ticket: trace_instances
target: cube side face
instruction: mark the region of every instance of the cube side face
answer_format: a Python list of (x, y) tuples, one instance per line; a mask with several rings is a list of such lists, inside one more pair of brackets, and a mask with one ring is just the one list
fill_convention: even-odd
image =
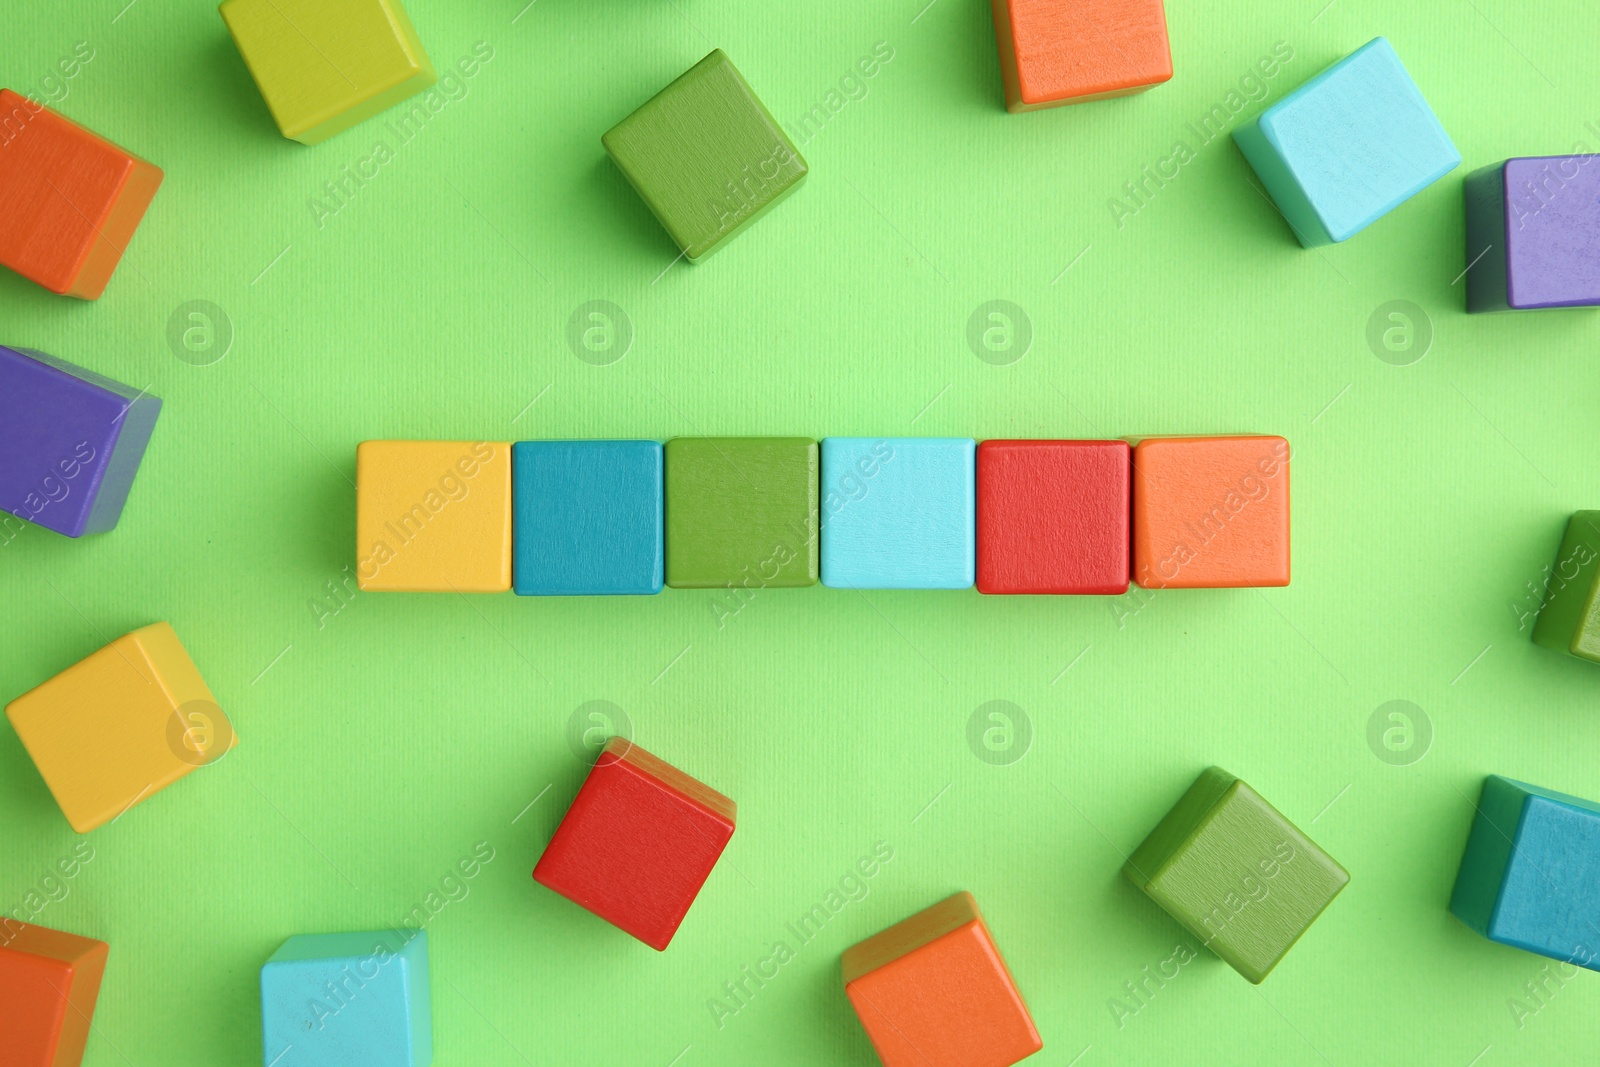
[(5, 1062), (20, 1067), (74, 1067), (80, 1062), (88, 1041), (109, 948), (104, 942), (45, 928), (0, 919), (0, 1036), (0, 1053), (5, 1053)]
[(98, 299), (102, 295), (164, 179), (164, 174), (159, 168), (137, 157), (130, 157), (132, 164), (124, 183), (95, 235), (74, 285), (65, 295), (90, 300)]
[(1489, 776), (1482, 786), (1449, 906), (1451, 912), (1482, 936), (1488, 936), (1521, 820), (1524, 806), (1529, 794), (1520, 785), (1500, 776)]
[(736, 823), (737, 805), (733, 800), (704, 783), (680, 770), (625, 738), (619, 736), (609, 739), (598, 761), (626, 760), (634, 769), (651, 778), (664, 787), (674, 791), (687, 801), (731, 826)]
[(976, 587), (984, 594), (1117, 595), (1127, 592), (1130, 574), (1131, 450), (1123, 441), (1018, 441), (992, 440), (979, 443), (976, 453), (977, 487)]
[(733, 822), (709, 810), (640, 769), (635, 763), (602, 756), (590, 773), (535, 868), (534, 879), (657, 950), (665, 951), (734, 832)]
[(1596, 933), (1594, 917), (1600, 909), (1600, 811), (1588, 802), (1570, 803), (1538, 790), (1525, 798), (1502, 881), (1499, 896), (1485, 932), (1489, 939), (1600, 971), (1600, 933)]
[(846, 949), (841, 958), (841, 966), (844, 982), (848, 984), (962, 927), (981, 919), (974, 896), (963, 890), (897, 923)]
[(829, 438), (821, 441), (821, 581), (834, 588), (895, 589), (964, 589), (973, 585), (975, 561), (975, 442), (970, 439), (915, 439)]
[(370, 441), (360, 444), (357, 457), (357, 580), (364, 591), (498, 593), (512, 588), (512, 464), (510, 443), (460, 442)]
[(1343, 241), (1355, 235), (1460, 165), (1459, 153), (1389, 43), (1380, 37), (1338, 62), (1263, 114), (1259, 126), (1302, 188), (1333, 241)]
[(395, 933), (387, 931), (368, 934), (318, 935), (290, 938), (261, 969), (264, 1062), (286, 1067), (426, 1067), (432, 1060), (431, 998), (428, 979), (426, 933), (421, 931), (404, 945)]
[(1579, 511), (1569, 520), (1547, 584), (1545, 599), (1532, 632), (1533, 641), (1548, 648), (1593, 661), (1600, 661), (1600, 511)]
[(319, 0), (226, 0), (219, 10), (282, 135), (309, 145), (317, 144), (430, 87), (436, 80), (435, 72), (399, 0), (347, 0), (333, 5)]
[(724, 54), (717, 49), (604, 135), (603, 146), (676, 243), (693, 263), (704, 259), (792, 191), (803, 181), (808, 169), (797, 149)]
[(1158, 904), (1252, 983), (1260, 983), (1349, 881), (1348, 873), (1245, 783), (1237, 780), (1196, 830), (1159, 870), (1150, 873), (1146, 891)]
[(664, 499), (662, 447), (655, 441), (522, 442), (513, 446), (514, 508), (514, 590), (520, 595), (578, 595), (655, 594), (661, 591), (664, 575)]
[(1284, 438), (1269, 436), (1152, 439), (1139, 442), (1132, 455), (1132, 518), (1134, 580), (1145, 589), (1287, 586), (1290, 576), (1289, 444)]
[(1464, 184), (1466, 246), (1465, 250), (1467, 305), (1468, 312), (1479, 313), (1509, 310), (1508, 291), (1507, 207), (1504, 163), (1478, 169), (1468, 176)]
[(1516, 309), (1600, 306), (1600, 155), (1582, 154), (1565, 157), (1513, 158), (1504, 164), (1504, 224), (1507, 260), (1507, 306)]
[(804, 438), (675, 438), (665, 445), (666, 521), (666, 582), (675, 588), (766, 587), (800, 587), (816, 584), (819, 568), (818, 507), (818, 442)]
[(0, 347), (0, 509), (72, 538), (110, 528), (119, 515), (161, 405), (155, 397), (137, 398), (136, 391), (39, 352)]
[(1236, 128), (1233, 134), (1234, 141), (1262, 183), (1274, 204), (1303, 247), (1311, 248), (1331, 244), (1334, 240), (1304, 188), (1284, 157), (1277, 141), (1267, 132), (1265, 116)]
[(994, 0), (993, 6), (1009, 111), (1018, 112), (1136, 93), (1171, 79), (1173, 70), (1163, 0), (1093, 0), (1067, 5), (1051, 0)]
[(1143, 889), (1147, 887), (1153, 875), (1165, 867), (1175, 853), (1185, 846), (1210, 817), (1239, 779), (1219, 767), (1211, 767), (1202, 773), (1127, 860), (1122, 872), (1129, 881)]

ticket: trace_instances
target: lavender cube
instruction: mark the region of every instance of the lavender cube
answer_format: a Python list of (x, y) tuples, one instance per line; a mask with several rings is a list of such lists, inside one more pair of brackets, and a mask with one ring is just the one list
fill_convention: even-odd
[(116, 525), (162, 405), (160, 399), (37, 351), (0, 347), (0, 510), (71, 537), (108, 531)]
[(1467, 311), (1482, 312), (1600, 305), (1600, 155), (1578, 154), (1566, 156), (1513, 158), (1470, 174), (1465, 184), (1467, 216)]

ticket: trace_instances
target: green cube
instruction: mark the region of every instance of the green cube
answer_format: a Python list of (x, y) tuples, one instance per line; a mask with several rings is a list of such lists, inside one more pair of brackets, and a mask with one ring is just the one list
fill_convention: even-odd
[(800, 185), (808, 169), (795, 147), (720, 48), (711, 53), (602, 137), (606, 150), (691, 262), (701, 261)]
[(1124, 867), (1125, 876), (1252, 983), (1260, 983), (1350, 879), (1344, 869), (1240, 779), (1215, 766), (1205, 771), (1136, 851)]
[(802, 587), (818, 581), (818, 443), (808, 438), (707, 438), (675, 438), (665, 445), (666, 579), (668, 586), (683, 588), (724, 588)]
[(1600, 661), (1600, 604), (1596, 601), (1600, 590), (1600, 511), (1579, 511), (1569, 521), (1561, 547), (1547, 583), (1546, 597), (1533, 631), (1533, 640), (1538, 644), (1591, 661)]

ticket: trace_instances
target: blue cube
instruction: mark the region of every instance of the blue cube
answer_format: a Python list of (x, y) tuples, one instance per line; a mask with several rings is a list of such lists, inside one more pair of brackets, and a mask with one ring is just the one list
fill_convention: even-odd
[(1388, 41), (1381, 36), (1318, 75), (1233, 134), (1236, 142), (1301, 242), (1306, 248), (1347, 240), (1458, 166), (1462, 158)]
[(603, 595), (659, 593), (663, 586), (663, 448), (657, 441), (539, 441), (513, 445), (513, 588), (518, 595)]
[(828, 438), (821, 442), (821, 581), (829, 587), (865, 589), (964, 589), (973, 585), (975, 574), (975, 442), (971, 439), (923, 438)]
[(1490, 940), (1600, 971), (1600, 841), (1600, 804), (1492, 775), (1485, 781), (1450, 905), (1451, 911), (1470, 927)]
[(432, 1028), (426, 931), (392, 931), (296, 936), (286, 941), (261, 969), (264, 1063), (273, 1067), (428, 1067), (433, 1058)]

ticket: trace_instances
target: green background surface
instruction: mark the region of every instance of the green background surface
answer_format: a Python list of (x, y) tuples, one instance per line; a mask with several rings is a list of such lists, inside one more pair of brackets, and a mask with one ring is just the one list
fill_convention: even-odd
[[(415, 0), (409, 12), (440, 71), (484, 41), (494, 57), (403, 147), (380, 118), (312, 150), (281, 139), (210, 3), (162, 0), (13, 4), (0, 43), (3, 83), (31, 91), (83, 40), (95, 55), (69, 82), (60, 110), (164, 166), (168, 179), (103, 301), (82, 305), (0, 276), (2, 335), (159, 394), (167, 403), (120, 528), (78, 543), (32, 528), (0, 547), (0, 699), (9, 699), (140, 624), (171, 620), (240, 731), (240, 748), (90, 836), (95, 857), (40, 910), (31, 894), (77, 842), (10, 730), (0, 731), (0, 909), (112, 943), (89, 1065), (259, 1063), (258, 967), (288, 935), (398, 924), (482, 841), (496, 857), (429, 922), (439, 1067), (488, 1064), (862, 1064), (874, 1058), (839, 986), (838, 955), (846, 946), (962, 888), (976, 894), (1045, 1038), (1042, 1063), (1515, 1064), (1591, 1049), (1598, 990), (1590, 973), (1528, 998), (1547, 961), (1484, 941), (1445, 911), (1476, 794), (1489, 771), (1596, 798), (1600, 669), (1531, 645), (1530, 618), (1568, 513), (1592, 506), (1597, 318), (1581, 311), (1468, 318), (1462, 311), (1462, 177), (1505, 156), (1600, 148), (1600, 106), (1587, 5), (1489, 0), (1170, 4), (1175, 80), (1139, 97), (1026, 115), (1004, 113), (990, 14), (981, 0), (861, 4)], [(313, 606), (353, 565), (354, 447), (363, 438), (669, 437), (677, 434), (1076, 436), (1232, 431), (1282, 433), (1294, 443), (1294, 583), (1287, 588), (1060, 599), (810, 589), (760, 592), (729, 619), (712, 592), (569, 600), (360, 594), (335, 614)], [(1264, 86), (1272, 100), (1379, 33), (1388, 35), (1465, 156), (1464, 167), (1344, 246), (1302, 251), (1225, 138), (1203, 145), (1189, 127), (1283, 41), (1295, 57)], [(1351, 871), (1353, 882), (1259, 990), (1203, 951), (1131, 1016), (1107, 1004), (1187, 941), (1183, 930), (1118, 875), (1125, 856), (1210, 763), (1242, 776)], [(739, 801), (739, 831), (669, 951), (661, 956), (534, 884), (528, 874), (584, 772), (566, 729), (589, 700), (613, 701), (645, 746)], [(686, 265), (600, 149), (599, 134), (717, 45), (727, 51), (780, 122), (795, 123), (882, 41), (894, 56), (800, 148), (813, 169), (806, 187), (706, 265)], [(235, 334), (225, 359), (203, 367), (174, 356), (168, 318), (191, 299), (219, 304)], [(1366, 335), (1374, 310), (1398, 298), (1426, 308), (1431, 349), (1408, 367), (1377, 359)], [(1026, 309), (1032, 342), (1009, 366), (978, 359), (966, 338), (973, 309), (999, 297)], [(573, 309), (600, 298), (623, 308), (634, 334), (627, 356), (604, 367), (566, 338)], [(1376, 708), (1413, 700), (1431, 727), (1426, 758), (1393, 754), (1367, 740)], [(828, 896), (881, 841), (894, 854), (806, 945), (785, 926)], [(308, 202), (381, 139), (395, 157), (320, 226)], [(1195, 157), (1120, 226), (1107, 201), (1182, 142)], [(707, 1003), (783, 940), (795, 957), (719, 1026)], [(992, 699), (1015, 702), (1010, 749), (969, 745), (968, 718)]]

